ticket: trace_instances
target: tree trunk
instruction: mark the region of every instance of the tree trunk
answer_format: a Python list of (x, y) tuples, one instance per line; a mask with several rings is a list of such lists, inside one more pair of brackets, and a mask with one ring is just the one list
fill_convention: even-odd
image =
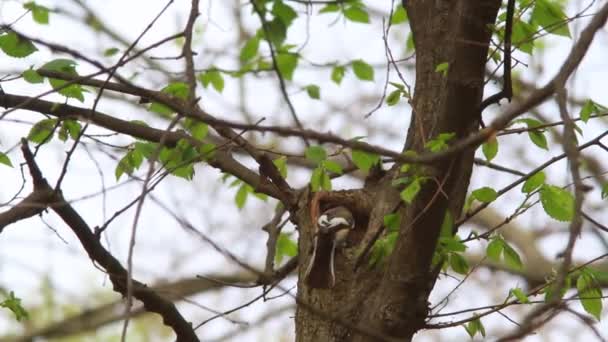
[[(353, 272), (353, 256), (346, 252), (337, 259), (336, 275), (338, 279), (335, 288), (328, 290), (308, 289), (301, 276), (298, 285), (298, 312), (296, 318), (297, 341), (373, 341), (379, 335), (410, 340), (415, 333), (423, 328), (428, 314), (428, 297), (438, 274), (432, 268), (431, 263), (444, 217), (448, 209), (454, 218), (460, 215), (465, 198), (473, 163), (474, 149), (468, 149), (436, 163), (418, 168), (427, 178), (413, 203), (399, 207), (398, 212), (402, 218), (399, 234), (393, 251), (381, 269), (360, 268)], [(491, 34), (490, 25), (494, 24), (501, 0), (439, 0), (435, 1), (411, 0), (403, 2), (409, 17), (416, 48), (416, 80), (411, 123), (404, 149), (424, 152), (425, 143), (443, 133), (455, 133), (455, 140), (465, 137), (478, 129), (484, 82), (484, 72)], [(398, 164), (372, 189), (368, 189), (371, 198), (386, 198), (373, 202), (373, 206), (385, 206), (392, 196), (378, 197), (377, 194), (395, 192), (391, 181), (400, 173)], [(308, 221), (300, 221), (300, 253), (304, 263), (308, 260), (307, 253), (311, 239), (310, 216), (303, 213), (297, 218)], [(434, 71), (440, 63), (449, 63), (447, 74)], [(300, 266), (300, 277), (304, 267)]]

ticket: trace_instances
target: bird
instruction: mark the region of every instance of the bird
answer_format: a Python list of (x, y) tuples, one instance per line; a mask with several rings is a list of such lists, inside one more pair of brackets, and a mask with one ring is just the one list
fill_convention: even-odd
[(334, 258), (335, 252), (337, 247), (344, 247), (348, 233), (355, 227), (355, 220), (350, 210), (343, 206), (337, 206), (323, 212), (319, 217), (317, 221), (317, 229), (313, 237), (312, 252), (305, 274), (305, 281), (310, 288), (331, 288), (335, 285)]

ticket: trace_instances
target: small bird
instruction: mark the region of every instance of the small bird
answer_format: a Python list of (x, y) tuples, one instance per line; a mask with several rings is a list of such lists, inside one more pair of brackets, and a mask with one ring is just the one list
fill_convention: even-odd
[(305, 273), (305, 282), (312, 288), (329, 288), (333, 287), (335, 283), (334, 264), (334, 258), (336, 247), (343, 247), (350, 230), (354, 228), (354, 219), (350, 210), (343, 206), (338, 206), (325, 211), (319, 217), (317, 221), (317, 230), (313, 238), (312, 255)]

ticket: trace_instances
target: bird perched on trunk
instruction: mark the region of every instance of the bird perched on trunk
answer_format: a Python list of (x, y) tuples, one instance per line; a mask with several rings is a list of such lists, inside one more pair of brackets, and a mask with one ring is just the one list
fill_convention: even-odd
[(319, 217), (317, 221), (317, 229), (313, 238), (312, 251), (312, 255), (305, 273), (305, 282), (312, 288), (329, 288), (333, 287), (335, 283), (334, 262), (334, 256), (337, 247), (343, 247), (349, 232), (354, 228), (354, 219), (350, 210), (343, 206), (338, 206), (325, 211)]

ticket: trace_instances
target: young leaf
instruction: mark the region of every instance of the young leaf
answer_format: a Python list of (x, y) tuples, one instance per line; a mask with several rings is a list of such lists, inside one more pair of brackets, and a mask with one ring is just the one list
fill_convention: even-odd
[(275, 258), (276, 263), (280, 263), (285, 255), (291, 257), (297, 255), (297, 249), (298, 249), (297, 245), (294, 241), (290, 239), (288, 235), (284, 233), (280, 233), (277, 239), (276, 245), (276, 249)]
[(313, 99), (320, 99), (320, 89), (318, 85), (311, 84), (311, 85), (306, 86), (305, 89), (309, 97)]
[(11, 31), (0, 36), (0, 49), (6, 54), (11, 57), (22, 58), (27, 56), (33, 53), (38, 50), (30, 41), (17, 35), (16, 33)]
[(482, 146), (482, 151), (487, 161), (490, 162), (494, 159), (497, 154), (498, 150), (498, 142), (495, 136), (493, 136), (493, 137), (485, 142)]
[(542, 132), (538, 130), (532, 130), (528, 132), (528, 133), (530, 140), (537, 146), (543, 149), (548, 150), (548, 145), (547, 140), (543, 133), (544, 132)]
[(24, 8), (30, 10), (32, 13), (32, 17), (34, 21), (40, 24), (48, 24), (49, 22), (49, 10), (47, 7), (39, 5), (32, 1), (32, 2), (25, 3), (23, 6)]
[(331, 80), (335, 83), (339, 85), (341, 82), (345, 74), (346, 69), (344, 68), (346, 67), (337, 65), (332, 68), (331, 75)]
[(354, 22), (363, 23), (368, 23), (370, 22), (369, 18), (369, 14), (360, 6), (356, 5), (354, 5), (347, 8), (343, 11), (344, 16), (349, 20)]
[(342, 174), (343, 172), (342, 166), (338, 163), (332, 160), (326, 159), (321, 162), (322, 166), (327, 170), (336, 174)]
[(235, 196), (235, 202), (238, 208), (241, 209), (245, 206), (246, 202), (249, 192), (247, 188), (247, 185), (243, 183), (239, 188)]
[(403, 190), (400, 194), (401, 199), (408, 204), (412, 204), (411, 203), (414, 199), (421, 189), (420, 179), (416, 178)]
[(22, 75), (25, 81), (32, 84), (38, 84), (44, 82), (44, 77), (43, 77), (36, 71), (32, 69), (28, 69), (22, 73)]
[(322, 146), (316, 145), (314, 145), (309, 147), (305, 150), (305, 154), (306, 158), (316, 163), (319, 163), (327, 158), (327, 154), (325, 150)]
[[(75, 98), (84, 103), (84, 98), (83, 94), (84, 90), (80, 84), (73, 84), (66, 86), (67, 81), (51, 78), (48, 79), (53, 89), (59, 89), (58, 92), (62, 95), (69, 98)], [(46, 63), (40, 69), (61, 72), (73, 76), (78, 76), (75, 66), (78, 64), (74, 61), (69, 59), (59, 58)]]
[(426, 145), (425, 143), (425, 148), (429, 149), (432, 152), (439, 152), (447, 148), (448, 148), (448, 142), (455, 137), (455, 133), (440, 133), (437, 137), (431, 140), (427, 141)]
[(380, 157), (378, 155), (363, 151), (357, 150), (352, 150), (352, 159), (354, 164), (361, 170), (365, 172), (368, 172), (372, 166), (376, 164), (380, 161)]
[(571, 37), (571, 35), (567, 24), (568, 22), (568, 18), (561, 7), (556, 1), (544, 0), (536, 0), (534, 9), (532, 12), (531, 21), (536, 24), (544, 28), (548, 32), (567, 37)]
[(465, 275), (469, 272), (469, 267), (468, 263), (461, 254), (457, 253), (450, 253), (449, 261), (451, 267), (456, 273)]
[(598, 112), (598, 108), (592, 100), (588, 99), (583, 106), (580, 111), (579, 116), (584, 123), (586, 123), (590, 119), (591, 115), (597, 112)]
[(273, 164), (276, 166), (279, 171), (280, 175), (284, 178), (288, 177), (287, 176), (287, 158), (284, 156), (281, 157), (273, 160)]
[(284, 4), (284, 2), (280, 0), (275, 0), (273, 6), (272, 10), (272, 14), (283, 22), (286, 27), (289, 27), (293, 21), (298, 17), (297, 13), (291, 6)]
[(549, 216), (559, 221), (571, 221), (574, 215), (574, 196), (569, 192), (559, 187), (545, 184), (540, 188), (540, 198), (543, 209)]
[(277, 60), (277, 65), (280, 72), (283, 77), (287, 80), (292, 80), (294, 71), (298, 64), (299, 58), (297, 54), (291, 53), (279, 53), (276, 58)]
[(258, 52), (260, 40), (260, 37), (257, 35), (248, 40), (243, 47), (240, 52), (240, 59), (242, 62), (246, 62), (250, 60), (256, 56)]
[(332, 190), (332, 187), (331, 178), (330, 178), (328, 173), (323, 170), (322, 172), (321, 179), (321, 186), (323, 190), (330, 191)]
[(270, 42), (275, 46), (281, 46), (285, 40), (287, 36), (287, 28), (285, 24), (281, 19), (277, 17), (272, 20), (273, 21), (268, 22), (266, 26), (267, 30), (267, 37)]
[(11, 291), (8, 296), (8, 298), (0, 302), (0, 306), (8, 309), (12, 312), (17, 320), (18, 321), (30, 318), (28, 313), (21, 303), (21, 298), (15, 297), (14, 292)]
[(489, 187), (484, 187), (477, 189), (472, 192), (472, 196), (477, 200), (484, 203), (488, 203), (494, 201), (497, 197), (497, 192), (493, 189)]
[(118, 48), (114, 47), (113, 48), (109, 48), (103, 51), (105, 52), (103, 53), (105, 57), (109, 57), (113, 56), (119, 52), (120, 50)]
[(517, 269), (521, 269), (523, 266), (522, 262), (517, 252), (508, 244), (503, 240), (503, 254), (505, 262), (506, 265), (512, 268)]
[(352, 64), (353, 70), (355, 74), (360, 80), (367, 81), (373, 81), (374, 79), (374, 71), (373, 67), (364, 61), (359, 59), (360, 60), (354, 60)]
[(500, 238), (495, 238), (490, 241), (486, 248), (486, 254), (489, 259), (494, 262), (500, 262), (502, 253), (504, 248), (504, 241)]
[(599, 321), (601, 317), (602, 305), (602, 299), (603, 295), (595, 277), (587, 268), (583, 268), (577, 280), (576, 285), (582, 306), (586, 312), (594, 316)]
[(510, 291), (511, 294), (516, 297), (517, 300), (521, 303), (528, 303), (530, 302), (527, 295), (525, 294), (521, 288), (512, 288)]
[(40, 144), (48, 141), (52, 137), (53, 131), (57, 125), (57, 119), (43, 119), (35, 124), (31, 129), (29, 133), (27, 139), (35, 143)]
[(220, 93), (224, 90), (224, 79), (221, 73), (217, 70), (210, 70), (203, 73), (199, 74), (198, 79), (202, 84), (204, 88), (207, 88), (210, 83), (216, 91)]
[(3, 164), (9, 166), (9, 167), (13, 167), (12, 163), (10, 159), (5, 153), (1, 152), (0, 153), (0, 164)]
[(315, 192), (319, 191), (322, 187), (323, 175), (324, 173), (322, 167), (318, 167), (313, 170), (310, 183), (311, 183), (311, 189), (314, 193)]
[(538, 188), (544, 184), (545, 180), (545, 173), (541, 171), (539, 171), (525, 181), (523, 186), (522, 187), (522, 192), (525, 193), (530, 193)]
[(391, 232), (395, 232), (399, 230), (400, 220), (400, 215), (396, 213), (392, 213), (392, 214), (385, 215), (383, 219), (384, 225), (390, 233)]
[(393, 91), (386, 97), (386, 102), (388, 106), (393, 106), (397, 104), (398, 103), (401, 96), (402, 91), (398, 89)]
[(442, 74), (444, 77), (448, 75), (447, 74), (449, 69), (449, 64), (448, 62), (444, 62), (439, 64), (438, 64), (435, 69), (435, 72), (443, 73)]
[(407, 14), (402, 4), (400, 2), (395, 9), (392, 16), (390, 21), (391, 25), (395, 25), (407, 22), (408, 19)]

